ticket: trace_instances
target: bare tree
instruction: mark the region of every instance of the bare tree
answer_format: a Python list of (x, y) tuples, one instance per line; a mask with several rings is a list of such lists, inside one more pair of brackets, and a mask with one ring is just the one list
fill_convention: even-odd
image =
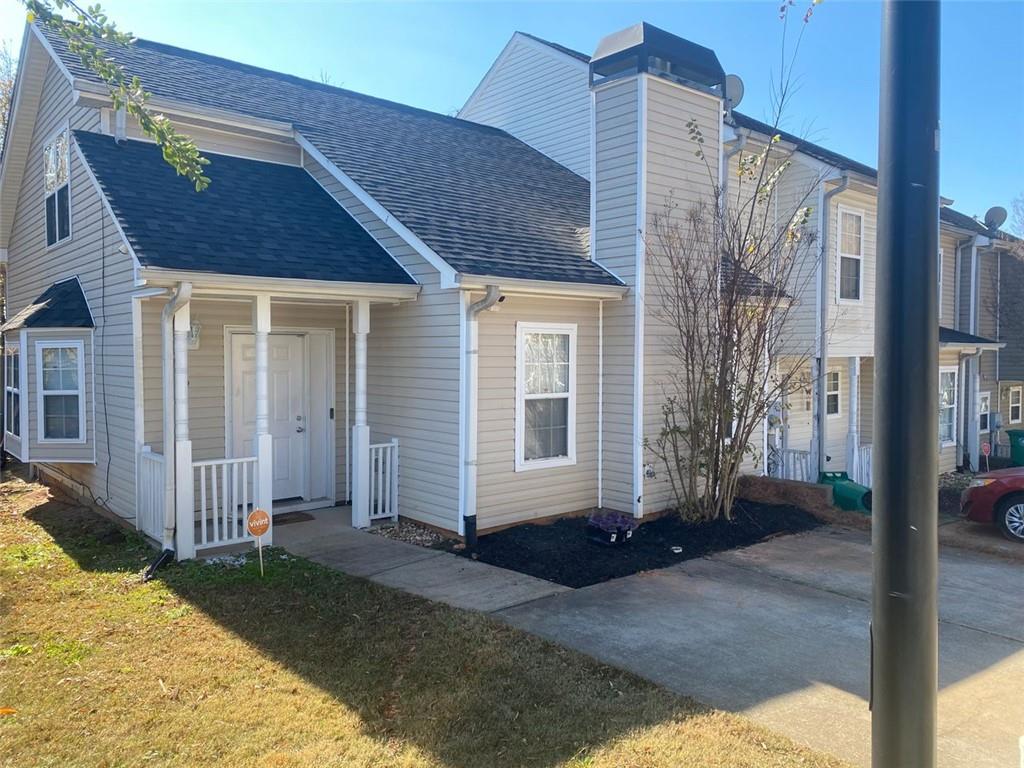
[(695, 155), (703, 160), (709, 181), (705, 197), (682, 209), (672, 198), (651, 219), (647, 240), (647, 260), (659, 295), (650, 312), (662, 322), (672, 372), (661, 382), (664, 395), (661, 433), (645, 446), (665, 467), (680, 514), (691, 520), (731, 519), (741, 469), (765, 461), (753, 438), (771, 416), (779, 416), (788, 397), (808, 387), (807, 365), (813, 353), (813, 338), (797, 344), (793, 334), (795, 301), (815, 278), (818, 253), (815, 230), (807, 225), (813, 212), (807, 201), (823, 179), (791, 179), (792, 153), (775, 132), (791, 91), (792, 64), (783, 68), (779, 89), (773, 95), (772, 137), (760, 147), (737, 155), (736, 164), (719, 179), (718, 168), (704, 155), (704, 134), (695, 119), (687, 124)]
[(12, 53), (9, 41), (1, 41), (0, 46), (0, 146), (3, 145), (9, 120), (13, 96), (16, 72), (16, 58)]

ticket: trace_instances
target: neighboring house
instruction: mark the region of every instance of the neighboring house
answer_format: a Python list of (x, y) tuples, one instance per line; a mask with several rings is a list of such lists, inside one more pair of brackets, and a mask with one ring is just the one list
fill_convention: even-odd
[[(642, 24), (627, 33), (647, 47), (646, 72), (620, 67), (614, 77), (602, 78), (602, 65), (584, 54), (516, 32), (458, 115), (505, 129), (566, 166), (577, 164), (584, 150), (592, 153), (590, 178), (594, 188), (594, 260), (607, 264), (632, 287), (642, 291), (654, 254), (645, 252), (641, 242), (626, 244), (624, 224), (618, 234), (603, 224), (637, 218), (633, 231), (644, 231), (645, 219), (665, 205), (669, 192), (675, 201), (693, 199), (692, 175), (677, 167), (664, 176), (665, 158), (690, 156), (681, 125), (693, 115), (701, 119), (712, 156), (719, 138), (723, 165), (734, 175), (739, 151), (755, 152), (776, 133), (793, 161), (779, 198), (796, 206), (801, 199), (815, 208), (808, 226), (818, 232), (819, 255), (803, 274), (818, 273), (792, 290), (798, 302), (790, 323), (791, 343), (813, 359), (806, 373), (807, 390), (788, 399), (782, 428), (766, 432), (766, 453), (776, 457), (772, 471), (800, 479), (815, 479), (819, 470), (845, 470), (870, 485), (874, 358), (875, 225), (877, 201), (876, 170), (733, 110), (725, 110), (719, 131), (698, 74), (677, 65), (670, 50), (700, 51), (705, 60), (715, 53)], [(984, 392), (970, 383), (978, 370), (998, 359), (1003, 337), (991, 323), (968, 323), (959, 316), (964, 299), (955, 269), (976, 252), (981, 260), (1003, 258), (1008, 237), (950, 209), (944, 199), (940, 215), (940, 422), (940, 470), (949, 472), (964, 463), (965, 450), (976, 468), (979, 442), (975, 432), (987, 422), (976, 398), (965, 399), (965, 392)], [(638, 311), (633, 327), (649, 329), (642, 350), (634, 355), (639, 390), (656, 393), (665, 370), (659, 361), (650, 315), (643, 322)], [(637, 434), (657, 434), (658, 405), (648, 394), (631, 422), (644, 424)], [(642, 454), (642, 441), (621, 446), (617, 461), (631, 457), (635, 467), (650, 467), (653, 457)], [(621, 217), (605, 216), (613, 200), (620, 202)], [(664, 120), (675, 121), (672, 136)], [(616, 312), (631, 303), (628, 295)], [(590, 98), (592, 113), (582, 107)]]
[[(459, 535), (600, 507), (647, 515), (672, 503), (664, 474), (642, 447), (660, 429), (660, 381), (671, 369), (658, 333), (643, 237), (650, 216), (671, 192), (688, 201), (709, 193), (712, 180), (697, 182), (684, 124), (695, 117), (710, 145), (727, 152), (746, 136), (751, 146), (768, 138), (761, 123), (723, 112), (723, 71), (714, 52), (645, 25), (605, 40), (593, 59), (517, 33), (457, 119), (152, 41), (105, 49), (153, 93), (152, 104), (188, 133), (209, 158), (210, 189), (198, 194), (111, 104), (104, 86), (48, 30), (26, 28), (0, 179), (0, 254), (6, 261), (5, 450), (136, 525), (180, 557), (246, 538), (240, 519), (254, 505), (276, 513), (350, 503), (354, 526), (399, 514)], [(786, 135), (800, 170), (793, 178), (814, 181), (831, 214), (814, 222), (826, 243), (850, 243), (840, 256), (829, 246), (821, 293), (795, 295), (802, 313), (792, 344), (813, 347), (829, 376), (809, 376), (813, 391), (789, 408), (785, 430), (758, 438), (790, 453), (805, 478), (813, 477), (809, 447), (823, 468), (848, 468), (870, 445), (874, 171)], [(944, 382), (953, 403), (943, 420), (952, 446), (962, 439), (958, 408), (962, 361), (996, 343), (962, 332), (943, 340)], [(646, 66), (654, 53), (685, 79)], [(962, 238), (952, 237), (943, 258), (951, 270)], [(942, 285), (952, 314), (955, 279), (949, 270)], [(953, 446), (943, 453), (946, 468), (956, 465)]]

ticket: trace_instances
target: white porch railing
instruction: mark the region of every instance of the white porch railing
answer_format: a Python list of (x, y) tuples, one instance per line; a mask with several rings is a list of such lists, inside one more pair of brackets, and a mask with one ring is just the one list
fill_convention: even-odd
[(780, 451), (779, 476), (783, 479), (805, 482), (813, 482), (811, 471), (811, 459), (810, 452), (794, 449), (784, 449)]
[(136, 525), (138, 530), (158, 541), (162, 540), (165, 521), (164, 515), (165, 501), (165, 464), (163, 455), (152, 451), (149, 445), (143, 447), (138, 456), (138, 480), (136, 514)]
[(860, 484), (870, 488), (872, 487), (872, 445), (863, 445), (858, 448), (858, 452), (856, 464), (856, 468), (851, 479)]
[(255, 497), (253, 490), (257, 475), (257, 457), (221, 459), (192, 462), (198, 490), (197, 520), (198, 532), (195, 547), (199, 549), (239, 543), (252, 540), (245, 530), (245, 519)]
[(370, 444), (370, 507), (369, 516), (371, 521), (385, 519), (398, 520), (398, 439), (392, 439), (389, 443)]

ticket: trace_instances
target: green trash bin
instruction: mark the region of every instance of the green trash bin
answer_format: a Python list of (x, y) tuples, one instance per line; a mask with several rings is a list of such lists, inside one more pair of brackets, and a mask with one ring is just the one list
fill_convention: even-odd
[(871, 511), (872, 496), (870, 489), (849, 479), (848, 472), (821, 472), (818, 483), (833, 486), (833, 502), (842, 509), (867, 513)]
[(1024, 429), (1008, 429), (1007, 434), (1010, 446), (1010, 452), (1011, 462), (1013, 466), (1024, 466)]

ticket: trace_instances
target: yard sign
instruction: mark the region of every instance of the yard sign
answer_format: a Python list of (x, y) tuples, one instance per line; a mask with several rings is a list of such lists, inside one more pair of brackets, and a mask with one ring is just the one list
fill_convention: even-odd
[(246, 523), (246, 527), (249, 534), (257, 539), (261, 577), (264, 575), (263, 561), (262, 556), (262, 536), (269, 530), (271, 523), (270, 517), (266, 511), (257, 507), (247, 516)]

